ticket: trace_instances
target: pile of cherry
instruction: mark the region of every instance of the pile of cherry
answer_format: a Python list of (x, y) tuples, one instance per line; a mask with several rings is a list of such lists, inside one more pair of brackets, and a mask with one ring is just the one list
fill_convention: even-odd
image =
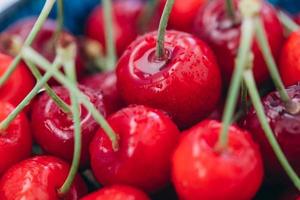
[[(227, 200), (274, 199), (299, 200), (300, 174), (300, 83), (300, 29), (291, 20), (287, 30), (279, 17), (281, 13), (266, 2), (261, 1), (258, 14), (263, 26), (270, 49), (268, 58), (261, 48), (263, 40), (255, 36), (250, 45), (248, 70), (253, 72), (256, 83), (261, 92), (262, 106), (275, 141), (270, 145), (270, 138), (261, 124), (259, 113), (252, 105), (254, 91), (242, 89), (252, 80), (241, 80), (240, 100), (232, 101), (233, 108), (226, 100), (234, 98), (234, 82), (238, 76), (235, 67), (241, 59), (243, 46), (242, 29), (251, 17), (251, 5), (248, 12), (242, 13), (238, 5), (251, 0), (233, 0), (231, 7), (223, 0), (176, 0), (172, 8), (172, 0), (149, 1), (129, 0), (103, 1), (104, 7), (112, 3), (112, 13), (113, 24), (107, 24), (109, 15), (102, 6), (96, 7), (87, 20), (85, 36), (76, 37), (64, 29), (60, 29), (57, 22), (46, 18), (55, 1), (47, 0), (40, 18), (25, 18), (13, 24), (0, 34), (0, 200), (51, 200), (58, 199), (111, 200), (181, 199), (190, 200)], [(279, 81), (272, 84), (268, 66), (278, 65)], [(280, 87), (281, 78), (286, 88), (285, 92), (275, 91)], [(277, 143), (281, 147), (282, 155), (275, 148)], [(167, 21), (169, 30), (163, 32)], [(284, 101), (284, 93), (289, 100)], [(225, 110), (222, 123), (224, 104)]]

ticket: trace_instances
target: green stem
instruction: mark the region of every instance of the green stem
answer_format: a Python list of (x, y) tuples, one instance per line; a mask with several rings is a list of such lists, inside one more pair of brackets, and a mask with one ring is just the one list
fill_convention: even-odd
[(116, 53), (114, 31), (112, 24), (113, 24), (113, 13), (112, 9), (111, 0), (102, 0), (104, 11), (103, 15), (105, 28), (104, 26), (105, 33), (106, 51), (107, 55), (106, 56), (106, 64), (107, 70), (111, 70), (115, 68), (116, 60)]
[(248, 99), (247, 101), (248, 93), (247, 88), (243, 80), (241, 83), (241, 107), (243, 112), (246, 113), (247, 113), (248, 107)]
[(288, 15), (281, 11), (280, 11), (278, 15), (282, 23), (289, 32), (293, 32), (299, 30), (300, 28), (300, 26), (293, 21)]
[(8, 128), (9, 125), (17, 116), (30, 102), (38, 93), (39, 91), (47, 82), (52, 76), (54, 71), (59, 69), (59, 68), (61, 65), (60, 59), (56, 58), (51, 66), (51, 63), (50, 66), (44, 76), (38, 81), (34, 87), (20, 103), (0, 124), (0, 130), (4, 130)]
[(246, 70), (244, 73), (244, 79), (246, 84), (255, 109), (259, 120), (267, 138), (269, 142), (272, 147), (274, 152), (282, 166), (291, 180), (298, 190), (300, 190), (300, 180), (296, 173), (290, 165), (287, 159), (281, 149), (274, 135), (266, 117), (263, 106), (261, 102), (259, 94), (256, 86), (255, 83), (252, 70)]
[(140, 31), (145, 32), (147, 28), (147, 26), (151, 20), (154, 15), (156, 9), (159, 2), (159, 0), (148, 0), (146, 4), (146, 5), (143, 10), (139, 17), (138, 23), (138, 27), (140, 27)]
[[(55, 103), (63, 112), (67, 113), (71, 113), (70, 107), (54, 92), (50, 86), (46, 83), (44, 87), (47, 93), (52, 99)], [(25, 62), (28, 67), (31, 71), (32, 73), (35, 77), (38, 82), (42, 77), (41, 73), (39, 71), (36, 66), (32, 63), (25, 60)]]
[(159, 25), (157, 42), (156, 49), (156, 55), (158, 59), (163, 59), (165, 55), (164, 40), (167, 26), (169, 18), (172, 8), (174, 4), (174, 0), (167, 0), (166, 4), (165, 5)]
[(226, 10), (229, 17), (235, 22), (235, 18), (234, 5), (233, 0), (226, 0)]
[(54, 41), (57, 42), (60, 35), (63, 29), (64, 19), (64, 5), (63, 0), (57, 0), (57, 16), (56, 21), (57, 21), (55, 34), (54, 35)]
[[(23, 45), (24, 46), (30, 46), (35, 38), (37, 34), (40, 30), (42, 26), (46, 20), (56, 0), (47, 0), (37, 20), (28, 36), (25, 41)], [(0, 87), (3, 86), (10, 76), (14, 71), (21, 60), (21, 57), (20, 52), (14, 59), (8, 68), (5, 72), (0, 78)]]
[[(63, 73), (56, 69), (54, 69), (53, 72), (55, 78), (69, 90), (74, 93), (82, 104), (86, 107), (93, 117), (99, 124), (105, 132), (111, 141), (112, 142), (112, 146), (115, 151), (117, 151), (118, 147), (118, 138), (116, 134), (107, 122), (103, 116), (99, 113), (95, 107), (83, 93), (69, 80), (63, 75)], [(22, 50), (22, 54), (24, 58), (26, 58), (41, 68), (46, 71), (51, 70), (51, 64), (44, 58), (34, 50), (32, 48), (28, 47)]]
[(228, 138), (228, 131), (233, 115), (237, 101), (239, 90), (241, 84), (243, 71), (247, 65), (249, 58), (250, 50), (253, 39), (254, 31), (253, 20), (250, 18), (245, 18), (242, 23), (241, 28), (241, 32), (240, 45), (236, 62), (235, 67), (231, 81), (228, 92), (227, 100), (226, 100), (222, 122), (223, 123), (218, 143), (217, 144), (217, 149), (223, 149), (227, 146)]

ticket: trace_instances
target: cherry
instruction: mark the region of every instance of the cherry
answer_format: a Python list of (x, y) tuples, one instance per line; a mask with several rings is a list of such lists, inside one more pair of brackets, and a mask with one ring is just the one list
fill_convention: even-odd
[(63, 161), (57, 158), (49, 156), (37, 156), (23, 161), (15, 165), (6, 172), (1, 179), (0, 184), (0, 199), (7, 200), (25, 199), (28, 200), (38, 199), (49, 200), (57, 200), (62, 199), (71, 200), (75, 200), (84, 195), (87, 191), (86, 187), (82, 179), (78, 175), (76, 178), (69, 192), (66, 197), (60, 198), (58, 194), (58, 190), (64, 182), (64, 181), (68, 174), (69, 169), (69, 165)]
[(202, 199), (207, 200), (228, 199), (233, 200), (252, 199), (259, 188), (263, 177), (263, 169), (261, 157), (257, 146), (253, 141), (249, 133), (234, 126), (229, 127), (228, 146), (223, 151), (217, 152), (214, 148), (217, 142), (222, 124), (217, 121), (211, 120), (207, 120), (200, 123), (188, 130), (184, 132), (179, 144), (174, 153), (172, 165), (172, 176), (175, 187), (178, 194), (181, 199), (196, 200)]
[(294, 21), (298, 24), (300, 24), (300, 14), (299, 14), (294, 17)]
[[(14, 105), (18, 105), (26, 95), (30, 92), (34, 85), (34, 80), (32, 76), (28, 70), (27, 69), (25, 65), (21, 64), (19, 64), (16, 69), (12, 74), (5, 84), (2, 86), (0, 86), (0, 101), (7, 101), (13, 104)], [(0, 53), (0, 77), (4, 74), (13, 60), (11, 57)]]
[[(46, 93), (42, 93), (32, 105), (32, 110), (31, 117), (33, 134), (36, 141), (42, 148), (42, 149), (51, 154), (67, 160), (71, 162), (73, 157), (74, 141), (74, 130), (72, 117), (62, 111)], [(81, 121), (82, 141), (81, 166), (85, 166), (88, 164), (89, 156), (88, 151), (89, 143), (99, 127), (97, 123), (86, 109), (81, 105)], [(79, 86), (79, 89), (86, 95), (99, 111), (105, 116), (108, 115), (105, 102), (100, 91), (95, 91), (83, 86)], [(52, 88), (58, 96), (67, 103), (70, 104), (70, 98), (68, 90), (62, 86), (59, 86)]]
[[(2, 131), (0, 130), (0, 175), (11, 166), (20, 161), (30, 156), (31, 155), (32, 137), (30, 133), (29, 123), (26, 117), (22, 112), (16, 118), (16, 119), (12, 121), (7, 129)], [(4, 120), (13, 110), (15, 108), (11, 104), (6, 102), (0, 101), (0, 121)]]
[(121, 185), (112, 185), (114, 186), (105, 187), (89, 195), (82, 198), (81, 200), (150, 200), (147, 196), (146, 194), (145, 194), (141, 191), (129, 186)]
[[(143, 8), (143, 3), (139, 0), (117, 0), (119, 1), (114, 1), (112, 6), (113, 12), (113, 24), (115, 37), (116, 47), (118, 55), (122, 55), (123, 52), (132, 41), (136, 38), (138, 34), (138, 30), (137, 26), (139, 17)], [(91, 38), (96, 40), (105, 47), (105, 36), (103, 14), (103, 10), (102, 6), (97, 6), (94, 10), (89, 17), (86, 24), (86, 35)]]
[[(285, 105), (280, 99), (278, 92), (272, 92), (262, 99), (265, 112), (271, 127), (276, 138), (291, 165), (300, 176), (300, 162), (299, 158), (300, 150), (299, 148), (300, 144), (300, 114), (290, 114), (287, 110)], [(278, 161), (261, 127), (255, 111), (252, 107), (249, 112), (245, 118), (242, 122), (242, 125), (252, 133), (254, 138), (260, 145), (260, 147), (265, 164), (266, 173), (273, 183), (283, 183), (287, 180), (283, 179), (285, 174)], [(300, 101), (300, 85), (295, 85), (290, 87), (286, 90), (293, 101)]]
[(91, 75), (85, 77), (81, 80), (80, 84), (84, 85), (91, 88), (95, 90), (102, 91), (104, 98), (107, 99), (109, 109), (112, 113), (118, 110), (124, 106), (124, 103), (117, 89), (117, 79), (116, 75), (114, 71), (106, 71), (108, 72), (104, 72)]
[(289, 86), (295, 84), (300, 81), (300, 60), (298, 59), (300, 55), (300, 31), (296, 31), (291, 34), (285, 43), (281, 53), (280, 60), (280, 73), (283, 81), (286, 86)]
[(178, 125), (183, 128), (191, 125), (205, 117), (214, 109), (218, 102), (221, 94), (221, 83), (220, 72), (215, 60), (214, 55), (205, 43), (191, 35), (186, 33), (174, 31), (167, 31), (165, 38), (165, 59), (156, 59), (155, 51), (157, 36), (157, 32), (153, 32), (140, 37), (131, 44), (120, 59), (117, 68), (117, 81), (119, 90), (125, 101), (130, 104), (133, 103), (147, 105), (167, 111)]
[(165, 186), (169, 180), (170, 172), (170, 161), (171, 155), (177, 143), (179, 132), (177, 128), (167, 115), (160, 111), (143, 106), (132, 106), (123, 109), (110, 116), (107, 120), (110, 125), (119, 136), (119, 150), (115, 152), (112, 148), (111, 142), (103, 130), (99, 130), (93, 139), (90, 145), (91, 164), (93, 172), (98, 181), (103, 185), (122, 184), (128, 184), (142, 189), (148, 192), (153, 192)]
[[(208, 2), (198, 14), (195, 23), (194, 27), (196, 35), (208, 42), (214, 51), (218, 60), (219, 65), (222, 69), (222, 73), (225, 83), (228, 85), (232, 75), (235, 58), (237, 55), (239, 44), (241, 28), (241, 16), (237, 8), (235, 11), (235, 16), (236, 20), (234, 21), (230, 18), (226, 12), (225, 0), (216, 0)], [(260, 13), (265, 29), (267, 32), (267, 37), (274, 57), (276, 58), (279, 56), (283, 41), (284, 40), (283, 29), (278, 18), (277, 17), (276, 10), (263, 0), (262, 4), (262, 8)], [(254, 57), (254, 75), (257, 82), (261, 83), (268, 79), (269, 75), (265, 61), (259, 47), (258, 43), (255, 39), (252, 46), (252, 50)], [(234, 2), (236, 7), (239, 1), (235, 0)]]

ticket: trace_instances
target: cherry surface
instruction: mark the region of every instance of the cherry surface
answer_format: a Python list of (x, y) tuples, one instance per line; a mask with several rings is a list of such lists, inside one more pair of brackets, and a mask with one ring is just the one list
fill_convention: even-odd
[[(21, 102), (26, 95), (30, 92), (34, 85), (34, 79), (24, 64), (19, 64), (16, 69), (8, 79), (4, 85), (0, 87), (0, 101), (7, 101), (11, 103), (16, 106), (17, 105)], [(10, 56), (3, 54), (0, 53), (0, 77), (4, 74), (13, 60)]]
[(121, 185), (115, 185), (111, 186), (105, 187), (101, 189), (82, 198), (80, 199), (83, 200), (150, 200), (150, 198), (148, 198), (146, 194), (139, 190), (129, 186)]
[(164, 110), (170, 114), (175, 122), (182, 128), (187, 127), (197, 122), (207, 116), (216, 106), (219, 100), (221, 93), (221, 84), (220, 71), (216, 63), (213, 53), (205, 43), (191, 35), (186, 33), (175, 31), (167, 31), (165, 38), (165, 59), (160, 59), (156, 58), (155, 51), (157, 36), (157, 32), (149, 33), (139, 38), (131, 44), (120, 59), (117, 68), (117, 82), (120, 93), (126, 102), (130, 104), (141, 104), (146, 105)]
[(180, 199), (197, 200), (217, 200), (221, 199), (240, 200), (252, 199), (260, 187), (263, 177), (263, 165), (258, 147), (253, 141), (249, 133), (234, 126), (229, 127), (228, 146), (223, 151), (217, 152), (214, 148), (217, 142), (222, 124), (220, 122), (212, 120), (207, 120), (200, 123), (188, 130), (184, 132), (179, 144), (174, 153), (172, 165), (172, 176), (175, 187)]
[[(16, 163), (30, 156), (31, 155), (32, 137), (30, 132), (29, 123), (24, 113), (20, 113), (10, 124), (6, 130), (0, 131), (0, 175), (1, 175), (10, 167)], [(6, 102), (0, 101), (0, 121), (4, 120), (14, 109), (14, 106)]]
[[(112, 6), (113, 16), (113, 24), (115, 39), (116, 47), (118, 55), (122, 55), (123, 52), (127, 47), (137, 36), (139, 31), (138, 28), (138, 20), (143, 8), (143, 3), (139, 0), (118, 0), (113, 2)], [(91, 38), (97, 40), (105, 48), (105, 37), (103, 13), (103, 7), (98, 5), (94, 10), (89, 17), (86, 24), (86, 35)]]
[[(212, 48), (215, 53), (222, 71), (223, 79), (228, 86), (233, 70), (235, 58), (237, 55), (239, 44), (241, 28), (241, 16), (237, 8), (238, 0), (235, 0), (235, 9), (236, 23), (227, 15), (224, 0), (209, 1), (199, 12), (194, 23), (195, 34), (206, 41)], [(264, 1), (262, 1), (262, 7), (260, 14), (262, 20), (265, 28), (272, 53), (275, 58), (278, 58), (284, 40), (283, 29), (277, 16), (276, 10), (270, 5)], [(266, 64), (261, 53), (258, 42), (255, 39), (252, 46), (252, 50), (254, 57), (254, 75), (257, 82), (262, 83), (268, 79), (269, 75)]]
[[(74, 129), (72, 117), (62, 111), (46, 93), (43, 93), (35, 100), (32, 106), (31, 121), (32, 128), (35, 140), (42, 148), (42, 149), (51, 154), (67, 160), (67, 161), (71, 162), (73, 157), (74, 143)], [(89, 157), (88, 148), (89, 144), (99, 127), (98, 123), (93, 118), (82, 104), (80, 108), (81, 116), (82, 147), (81, 160), (81, 166), (85, 166), (88, 165)], [(89, 99), (100, 113), (102, 113), (104, 117), (108, 114), (107, 111), (106, 105), (101, 92), (93, 90), (84, 86), (79, 86), (79, 88)], [(53, 89), (61, 99), (70, 105), (70, 98), (68, 90), (62, 86), (53, 87)]]
[(19, 199), (34, 200), (58, 200), (62, 199), (67, 200), (76, 200), (87, 192), (87, 189), (82, 179), (78, 176), (76, 177), (74, 182), (68, 194), (64, 198), (60, 198), (58, 194), (58, 190), (64, 182), (68, 174), (69, 169), (69, 165), (63, 161), (57, 158), (49, 156), (38, 156), (23, 161), (15, 165), (6, 172), (3, 176), (0, 181), (0, 199), (7, 200), (15, 200)]
[(291, 86), (289, 85), (297, 84), (300, 80), (300, 59), (299, 61), (300, 53), (300, 31), (296, 31), (291, 34), (285, 43), (281, 53), (280, 60), (280, 73), (283, 81), (286, 86)]
[(106, 72), (98, 73), (86, 76), (79, 83), (88, 87), (98, 91), (102, 91), (104, 98), (107, 99), (107, 105), (108, 109), (112, 112), (114, 112), (120, 109), (124, 106), (124, 102), (121, 97), (117, 88), (117, 79), (116, 75), (114, 71), (108, 71)]
[(176, 126), (166, 114), (158, 110), (142, 106), (132, 106), (123, 109), (117, 112), (108, 118), (108, 122), (118, 135), (119, 139), (119, 151), (113, 151), (111, 142), (105, 133), (101, 130), (97, 133), (90, 144), (91, 164), (93, 172), (98, 181), (104, 185), (121, 184), (125, 184), (134, 186), (148, 192), (153, 192), (163, 188), (168, 183), (170, 175), (170, 164), (171, 155), (177, 143), (179, 132)]
[[(266, 96), (262, 100), (264, 110), (270, 125), (277, 140), (288, 160), (299, 176), (300, 174), (300, 162), (299, 158), (300, 150), (300, 114), (293, 115), (288, 112), (284, 104), (280, 99), (278, 92), (272, 92)], [(285, 173), (281, 167), (261, 127), (255, 111), (252, 107), (249, 112), (245, 118), (242, 122), (242, 125), (252, 133), (254, 138), (260, 145), (260, 147), (265, 164), (266, 173), (273, 184), (282, 184), (287, 182), (290, 183), (290, 181), (286, 178), (285, 180)], [(287, 91), (290, 97), (294, 100), (300, 102), (300, 85), (295, 85), (288, 88)]]

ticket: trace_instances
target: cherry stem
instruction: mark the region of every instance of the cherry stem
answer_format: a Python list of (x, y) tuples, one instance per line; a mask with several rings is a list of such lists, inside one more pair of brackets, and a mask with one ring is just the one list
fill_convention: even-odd
[(112, 5), (111, 0), (103, 0), (102, 2), (103, 4), (104, 12), (103, 12), (105, 36), (106, 48), (106, 54), (107, 52), (106, 59), (106, 70), (113, 70), (115, 67), (116, 61), (116, 57), (115, 38), (113, 24), (113, 16)]
[(235, 67), (229, 88), (228, 93), (227, 99), (225, 104), (224, 113), (222, 119), (223, 124), (221, 130), (220, 136), (216, 147), (217, 151), (226, 148), (228, 141), (228, 130), (231, 123), (236, 104), (237, 102), (240, 85), (241, 85), (243, 72), (248, 63), (250, 50), (253, 39), (254, 31), (254, 26), (252, 18), (246, 17), (243, 21), (241, 27), (241, 31), (240, 46), (238, 52), (237, 61), (236, 59)]
[(50, 70), (53, 71), (53, 75), (55, 79), (65, 86), (69, 91), (74, 92), (74, 93), (79, 100), (87, 109), (100, 126), (101, 126), (109, 138), (111, 140), (113, 149), (116, 151), (118, 150), (118, 136), (110, 126), (101, 113), (99, 113), (97, 109), (95, 107), (83, 93), (68, 79), (63, 75), (63, 73), (56, 69), (52, 69), (51, 67), (52, 67), (48, 60), (43, 57), (37, 52), (31, 48), (27, 47), (22, 50), (22, 53), (23, 57), (29, 60), (34, 63), (42, 69), (46, 71)]
[(139, 17), (138, 24), (138, 26), (142, 32), (146, 31), (147, 26), (151, 20), (154, 15), (154, 14), (159, 2), (158, 0), (148, 0), (146, 4), (146, 5), (143, 10)]
[(39, 91), (47, 82), (53, 75), (53, 73), (54, 71), (59, 69), (61, 65), (61, 62), (59, 58), (57, 56), (49, 69), (39, 81), (38, 80), (36, 84), (33, 88), (27, 95), (12, 112), (0, 123), (0, 130), (6, 130), (11, 122), (15, 119), (18, 115), (31, 101), (38, 93)]
[(300, 26), (293, 21), (288, 15), (281, 11), (280, 11), (278, 15), (280, 20), (285, 27), (289, 32), (293, 32), (299, 30), (300, 28)]
[(233, 0), (226, 0), (226, 10), (229, 17), (235, 22), (236, 19), (235, 18), (234, 5)]
[[(23, 45), (24, 46), (30, 46), (35, 38), (37, 34), (40, 30), (42, 26), (46, 20), (56, 0), (47, 0), (45, 3), (43, 8), (37, 20), (28, 36), (25, 41)], [(18, 54), (11, 63), (8, 68), (5, 72), (0, 78), (0, 87), (4, 85), (4, 84), (8, 79), (14, 71), (18, 65), (21, 60), (21, 56), (19, 52)]]
[[(45, 89), (47, 93), (52, 99), (55, 103), (63, 112), (67, 113), (71, 113), (71, 109), (70, 109), (69, 105), (68, 105), (54, 92), (50, 86), (46, 83), (44, 86)], [(42, 76), (41, 74), (37, 68), (34, 64), (26, 60), (25, 61), (25, 62), (28, 67), (32, 73), (35, 77), (37, 81), (41, 80)]]
[(244, 79), (248, 89), (252, 102), (257, 114), (259, 120), (267, 138), (269, 142), (273, 149), (273, 150), (282, 166), (291, 180), (298, 190), (300, 190), (300, 180), (298, 176), (289, 163), (272, 132), (272, 130), (265, 115), (263, 106), (261, 102), (260, 98), (255, 82), (253, 75), (253, 73), (251, 69), (244, 71)]
[(167, 0), (161, 17), (159, 25), (157, 42), (156, 49), (156, 55), (158, 59), (163, 59), (165, 55), (164, 40), (167, 26), (169, 18), (172, 8), (174, 4), (174, 0)]
[(60, 35), (63, 29), (64, 19), (64, 5), (63, 0), (57, 0), (57, 17), (56, 22), (57, 20), (56, 28), (54, 36), (54, 41), (57, 42)]
[(247, 113), (248, 107), (248, 100), (247, 102), (248, 93), (247, 88), (243, 80), (241, 83), (241, 107), (243, 112), (246, 113)]

